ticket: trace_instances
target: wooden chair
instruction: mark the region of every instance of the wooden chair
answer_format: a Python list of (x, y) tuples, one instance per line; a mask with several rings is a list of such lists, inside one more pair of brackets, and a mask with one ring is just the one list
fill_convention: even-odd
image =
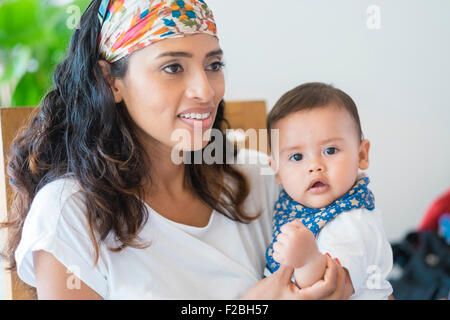
[[(9, 184), (9, 180), (6, 173), (6, 156), (10, 148), (12, 141), (22, 127), (27, 124), (35, 108), (0, 108), (0, 221), (6, 221), (8, 217), (8, 209), (12, 199), (12, 190)], [(6, 299), (21, 300), (35, 299), (35, 289), (27, 285), (23, 282), (18, 277), (16, 272), (7, 272), (2, 265), (4, 285), (4, 294)], [(2, 229), (2, 243), (6, 243), (8, 232)]]
[[(8, 210), (12, 200), (12, 191), (6, 171), (6, 156), (13, 140), (21, 128), (27, 124), (36, 108), (29, 107), (25, 108), (0, 108), (0, 201), (1, 205), (0, 210), (0, 220), (5, 221), (8, 217)], [(242, 129), (244, 133), (251, 129), (266, 129), (266, 104), (262, 101), (250, 101), (248, 102), (226, 102), (225, 113), (225, 117), (229, 122), (231, 129)], [(35, 299), (36, 295), (35, 289), (27, 285), (18, 278), (17, 273), (5, 271), (3, 267), (2, 269), (4, 280), (4, 290), (6, 299), (20, 300)], [(257, 135), (258, 142), (257, 146), (249, 144), (249, 139), (245, 139), (245, 146), (264, 151), (264, 140)], [(3, 230), (3, 235), (2, 242), (5, 243), (8, 236), (7, 231)]]
[(231, 129), (238, 130), (240, 129), (240, 135), (231, 135), (230, 139), (235, 138), (238, 145), (243, 146), (250, 149), (254, 149), (264, 153), (268, 153), (268, 147), (266, 130), (266, 116), (267, 118), (266, 103), (263, 101), (226, 101), (224, 118), (227, 119), (230, 125)]

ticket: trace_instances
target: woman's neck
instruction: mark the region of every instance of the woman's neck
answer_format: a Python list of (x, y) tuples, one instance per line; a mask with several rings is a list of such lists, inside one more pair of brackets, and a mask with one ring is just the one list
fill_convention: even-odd
[(144, 201), (154, 210), (159, 214), (172, 221), (183, 224), (198, 227), (205, 227), (209, 223), (212, 211), (212, 209), (202, 201), (188, 185), (185, 178), (185, 164), (177, 164), (171, 159), (172, 152), (172, 148), (164, 145), (152, 139), (146, 139), (142, 144), (149, 158), (149, 173), (148, 178), (144, 186)]
[(185, 191), (185, 166), (183, 163), (179, 164), (174, 163), (171, 158), (172, 152), (172, 148), (161, 143), (150, 137), (146, 137), (146, 139), (142, 139), (142, 144), (149, 159), (149, 163), (148, 167), (150, 168), (147, 181), (146, 181), (145, 186), (146, 194), (155, 194), (164, 193), (169, 196), (173, 195), (174, 197), (181, 192)]

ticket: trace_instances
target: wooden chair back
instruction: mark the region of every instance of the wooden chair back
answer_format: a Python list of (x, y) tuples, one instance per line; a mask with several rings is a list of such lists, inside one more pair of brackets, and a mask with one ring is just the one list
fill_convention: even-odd
[[(14, 138), (23, 126), (27, 124), (33, 112), (37, 108), (27, 107), (19, 108), (0, 108), (0, 220), (4, 221), (8, 220), (9, 214), (8, 210), (12, 200), (12, 191), (6, 171), (7, 164), (6, 157)], [(15, 271), (11, 272), (5, 270), (5, 260), (2, 265), (4, 293), (5, 299), (24, 300), (34, 299), (36, 297), (35, 289), (22, 282)], [(2, 243), (5, 243), (9, 235), (7, 229), (2, 229)]]
[(266, 103), (263, 101), (227, 101), (225, 107), (225, 117), (229, 122), (231, 129), (241, 129), (245, 135), (245, 137), (241, 135), (236, 136), (237, 140), (241, 140), (245, 139), (245, 144), (243, 141), (240, 145), (250, 149), (254, 149), (264, 153), (268, 153), (268, 147), (266, 130), (266, 120), (267, 116)]

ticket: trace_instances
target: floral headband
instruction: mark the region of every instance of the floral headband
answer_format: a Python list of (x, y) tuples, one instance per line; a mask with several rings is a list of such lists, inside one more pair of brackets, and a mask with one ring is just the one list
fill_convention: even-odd
[(99, 52), (104, 59), (111, 63), (137, 50), (164, 39), (183, 37), (190, 34), (205, 33), (217, 37), (217, 31), (212, 12), (202, 0), (129, 0), (103, 0), (100, 6), (98, 15), (102, 26), (99, 38)]

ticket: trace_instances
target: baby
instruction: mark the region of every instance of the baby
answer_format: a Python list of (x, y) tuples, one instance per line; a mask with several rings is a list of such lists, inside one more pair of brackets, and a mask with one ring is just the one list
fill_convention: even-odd
[(277, 270), (280, 263), (294, 268), (293, 278), (299, 287), (306, 287), (323, 278), (326, 265), (324, 252), (339, 260), (346, 272), (353, 288), (351, 299), (387, 299), (392, 292), (392, 287), (386, 279), (392, 268), (392, 251), (383, 229), (381, 215), (375, 208), (373, 194), (368, 188), (369, 178), (358, 171), (368, 169), (370, 142), (363, 137), (358, 113), (355, 103), (346, 93), (329, 85), (321, 83), (308, 83), (297, 87), (282, 96), (268, 115), (267, 129), (279, 129), (279, 142), (277, 147), (272, 144), (269, 163), (275, 173), (276, 182), (283, 187), (274, 208), (273, 239), (266, 252), (267, 265), (266, 274)]

